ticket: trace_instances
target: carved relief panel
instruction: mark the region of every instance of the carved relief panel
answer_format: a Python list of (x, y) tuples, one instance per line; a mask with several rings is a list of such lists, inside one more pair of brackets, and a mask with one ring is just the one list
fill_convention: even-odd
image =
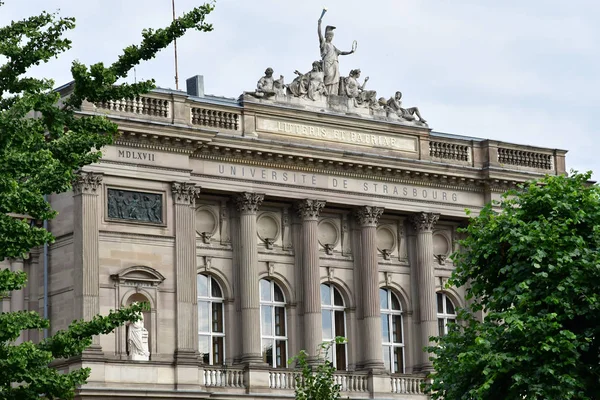
[(106, 188), (106, 208), (105, 213), (107, 221), (131, 222), (160, 225), (165, 225), (165, 217), (164, 194), (159, 192), (135, 191), (116, 188)]

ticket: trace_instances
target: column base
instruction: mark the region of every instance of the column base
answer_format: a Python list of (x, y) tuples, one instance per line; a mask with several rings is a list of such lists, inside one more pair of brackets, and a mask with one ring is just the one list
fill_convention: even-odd
[(97, 344), (92, 344), (82, 352), (81, 356), (81, 360), (90, 361), (104, 361), (104, 353), (101, 346)]
[(263, 361), (262, 355), (258, 354), (246, 354), (248, 355), (243, 355), (241, 359), (241, 362), (246, 368), (255, 369), (253, 368), (262, 369), (268, 368), (268, 364), (267, 363)]
[(199, 354), (195, 350), (185, 349), (177, 349), (174, 355), (175, 363), (179, 365), (197, 365), (201, 364), (201, 360), (199, 358)]
[(380, 360), (367, 360), (369, 361), (364, 361), (361, 365), (361, 369), (363, 370), (367, 370), (374, 373), (375, 374), (379, 374), (386, 373), (386, 369), (384, 363)]

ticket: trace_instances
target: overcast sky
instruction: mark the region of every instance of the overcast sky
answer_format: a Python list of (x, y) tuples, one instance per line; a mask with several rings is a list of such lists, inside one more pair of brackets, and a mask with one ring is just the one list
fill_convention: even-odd
[[(596, 0), (509, 0), (497, 1), (475, 0), (317, 0), (217, 0), (216, 9), (208, 18), (215, 28), (211, 33), (190, 32), (178, 42), (180, 87), (185, 87), (185, 78), (198, 74), (204, 75), (206, 93), (236, 98), (245, 90), (252, 90), (267, 66), (291, 82), (295, 68), (305, 73), (319, 57), (316, 23), (323, 7), (329, 7), (323, 25), (337, 26), (334, 43), (340, 50), (350, 50), (353, 39), (358, 41), (357, 53), (340, 58), (341, 75), (347, 75), (350, 69), (361, 68), (363, 77), (370, 76), (367, 88), (377, 90), (378, 96), (390, 97), (397, 89), (403, 92), (405, 106), (417, 106), (435, 131), (569, 150), (566, 168), (595, 171), (595, 180), (600, 176), (598, 129), (600, 118), (600, 3)], [(74, 58), (86, 63), (113, 62), (124, 46), (140, 42), (142, 28), (167, 26), (172, 17), (171, 0), (6, 0), (0, 11), (0, 25), (45, 10), (77, 18), (77, 28), (69, 34), (73, 41), (73, 48), (58, 59), (36, 69), (33, 75), (53, 78), (57, 85), (70, 81), (70, 63)], [(174, 88), (173, 48), (169, 48), (136, 69), (137, 79), (155, 78), (159, 86)], [(198, 4), (192, 0), (175, 0), (178, 15)]]

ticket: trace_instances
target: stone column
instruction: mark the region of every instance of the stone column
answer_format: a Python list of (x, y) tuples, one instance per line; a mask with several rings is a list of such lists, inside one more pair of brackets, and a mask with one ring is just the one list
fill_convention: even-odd
[[(102, 175), (94, 172), (80, 172), (73, 181), (74, 203), (74, 231), (73, 235), (74, 249), (74, 312), (73, 319), (91, 320), (94, 316), (100, 313), (99, 294), (99, 237), (98, 214), (99, 210), (98, 199), (102, 186)], [(89, 354), (101, 352), (100, 340), (98, 336), (94, 336), (92, 344), (85, 352)]]
[(261, 348), (260, 323), (260, 304), (258, 274), (257, 224), (257, 211), (264, 198), (263, 194), (245, 192), (240, 194), (235, 198), (237, 207), (240, 214), (240, 241), (239, 245), (240, 253), (239, 261), (240, 299), (240, 304), (242, 320), (241, 332), (242, 336), (242, 362), (248, 365), (263, 365)]
[[(432, 232), (435, 224), (439, 218), (439, 214), (435, 213), (431, 213), (421, 212), (410, 217), (410, 221), (417, 235), (416, 242), (416, 246), (417, 264), (415, 268), (419, 307), (420, 337), (421, 349), (430, 345), (429, 337), (438, 336), (437, 323), (437, 311), (436, 286), (434, 274), (433, 255), (433, 237)], [(429, 359), (430, 354), (426, 352), (422, 352), (421, 371), (429, 371), (433, 370), (432, 363)]]
[[(12, 291), (10, 295), (10, 311), (12, 312), (25, 310), (25, 294), (23, 288), (19, 290)], [(24, 262), (22, 258), (11, 259), (11, 268), (12, 272), (24, 272)], [(15, 344), (21, 344), (24, 340), (24, 335), (25, 331), (23, 331), (15, 341)]]
[(198, 362), (197, 349), (198, 345), (197, 332), (197, 297), (196, 276), (197, 272), (196, 259), (195, 205), (195, 200), (201, 189), (190, 183), (180, 183), (174, 182), (172, 186), (172, 191), (175, 215), (175, 255), (176, 278), (177, 342), (175, 356), (177, 364), (194, 364)]
[(302, 222), (302, 247), (303, 259), (302, 266), (304, 330), (304, 348), (308, 352), (310, 361), (315, 362), (317, 357), (317, 353), (323, 338), (322, 327), (321, 302), (320, 293), (320, 269), (319, 254), (318, 231), (318, 223), (319, 213), (325, 205), (325, 201), (307, 199), (297, 203), (297, 209)]
[(379, 274), (376, 235), (377, 223), (384, 210), (379, 207), (365, 206), (356, 210), (356, 216), (360, 225), (361, 263), (360, 261), (362, 296), (362, 330), (364, 345), (362, 365), (364, 369), (379, 370), (384, 370), (382, 351), (382, 337), (379, 292)]

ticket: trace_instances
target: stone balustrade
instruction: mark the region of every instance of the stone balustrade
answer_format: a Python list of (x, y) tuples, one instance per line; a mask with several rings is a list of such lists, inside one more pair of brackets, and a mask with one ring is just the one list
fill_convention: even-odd
[(398, 394), (424, 394), (421, 386), (424, 382), (424, 377), (404, 376), (391, 376), (391, 392)]
[(191, 121), (193, 125), (197, 125), (215, 128), (218, 128), (230, 130), (238, 130), (240, 118), (240, 114), (212, 109), (203, 107), (191, 107)]
[(225, 369), (205, 367), (202, 372), (202, 384), (207, 387), (216, 387), (239, 388), (245, 388), (244, 381), (244, 374), (242, 369), (231, 369), (229, 368)]
[(141, 96), (133, 99), (124, 99), (104, 102), (95, 104), (98, 108), (107, 110), (113, 112), (129, 114), (134, 114), (140, 116), (144, 116), (164, 118), (169, 118), (171, 114), (171, 103), (169, 100), (145, 96)]
[(368, 392), (368, 376), (363, 374), (346, 373), (342, 372), (334, 373), (334, 383), (340, 385), (340, 390), (343, 392)]
[(498, 162), (501, 164), (505, 164), (524, 167), (547, 170), (553, 170), (553, 155), (543, 153), (500, 147), (498, 149)]
[(289, 389), (294, 390), (297, 386), (297, 379), (301, 379), (301, 373), (297, 371), (275, 370), (269, 372), (269, 388), (274, 389)]
[(429, 141), (429, 154), (431, 158), (466, 162), (470, 161), (470, 153), (471, 151), (469, 146), (454, 143), (437, 141)]

